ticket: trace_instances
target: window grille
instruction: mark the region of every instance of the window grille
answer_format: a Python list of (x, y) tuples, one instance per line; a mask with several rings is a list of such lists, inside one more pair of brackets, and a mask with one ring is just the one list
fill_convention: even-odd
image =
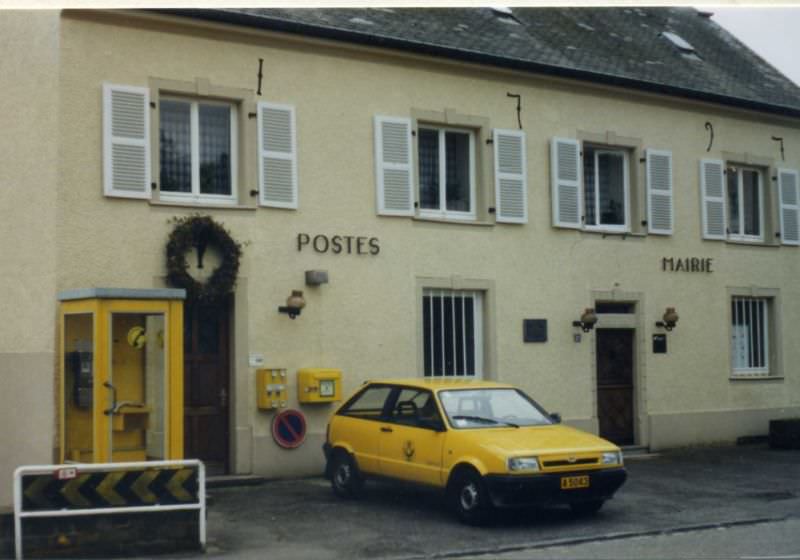
[(482, 373), (482, 292), (426, 289), (423, 293), (423, 321), (424, 373), (425, 377), (456, 376), (480, 377)]
[(732, 300), (732, 345), (731, 343), (733, 374), (738, 375), (765, 375), (769, 373), (769, 329), (768, 316), (769, 300), (765, 298), (735, 297)]

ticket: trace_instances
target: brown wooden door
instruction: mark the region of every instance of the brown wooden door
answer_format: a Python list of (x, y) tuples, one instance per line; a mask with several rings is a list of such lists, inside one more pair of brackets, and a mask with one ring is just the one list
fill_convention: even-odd
[(228, 471), (229, 391), (229, 302), (216, 305), (185, 305), (184, 320), (184, 364), (185, 370), (184, 393), (185, 404), (184, 431), (184, 453), (186, 458), (197, 458), (205, 461), (208, 474), (224, 474)]
[(619, 445), (630, 445), (634, 443), (634, 329), (598, 329), (596, 333), (597, 391), (599, 430), (601, 436)]

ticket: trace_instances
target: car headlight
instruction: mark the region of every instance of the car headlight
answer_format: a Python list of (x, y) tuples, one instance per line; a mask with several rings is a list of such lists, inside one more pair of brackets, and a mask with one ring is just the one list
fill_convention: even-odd
[(532, 472), (539, 471), (540, 469), (538, 458), (534, 457), (517, 457), (513, 458), (509, 458), (507, 463), (508, 465), (508, 470), (513, 472), (526, 471)]
[(623, 465), (623, 456), (621, 450), (616, 452), (607, 452), (603, 453), (601, 463), (607, 465), (612, 464), (616, 464)]

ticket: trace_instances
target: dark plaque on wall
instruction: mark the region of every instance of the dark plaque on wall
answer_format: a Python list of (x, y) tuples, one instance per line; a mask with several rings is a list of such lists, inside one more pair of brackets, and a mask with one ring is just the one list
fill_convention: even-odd
[(547, 342), (547, 319), (525, 319), (523, 322), (523, 338), (524, 342)]
[(667, 338), (666, 334), (653, 334), (653, 353), (663, 354), (667, 353)]

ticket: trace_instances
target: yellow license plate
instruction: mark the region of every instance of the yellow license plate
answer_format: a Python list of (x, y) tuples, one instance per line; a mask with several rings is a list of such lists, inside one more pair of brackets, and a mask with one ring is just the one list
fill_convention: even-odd
[(581, 488), (588, 488), (590, 484), (588, 475), (584, 475), (582, 476), (578, 476), (562, 477), (560, 482), (560, 486), (562, 490), (576, 489)]

